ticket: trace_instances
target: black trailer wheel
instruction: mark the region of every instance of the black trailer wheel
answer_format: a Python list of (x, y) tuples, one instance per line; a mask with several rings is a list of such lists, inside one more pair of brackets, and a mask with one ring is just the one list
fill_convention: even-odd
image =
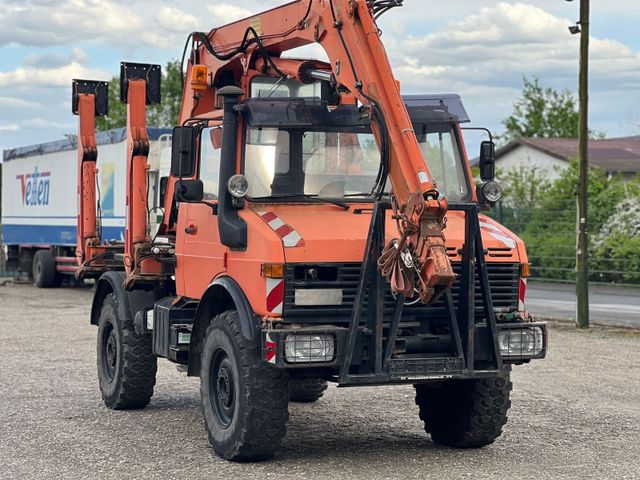
[(320, 379), (293, 379), (289, 381), (290, 400), (294, 402), (309, 403), (314, 402), (321, 398), (328, 387), (327, 381)]
[(508, 374), (504, 376), (474, 380), (450, 380), (434, 386), (428, 384), (416, 385), (416, 403), (419, 407), (420, 419), (424, 421), (425, 429), (435, 442), (455, 448), (479, 448), (493, 443), (501, 434), (507, 419), (507, 412), (511, 404), (509, 398), (512, 385)]
[(33, 258), (32, 268), (34, 283), (38, 288), (47, 288), (58, 287), (62, 282), (62, 275), (56, 270), (55, 259), (51, 251), (47, 250), (38, 250), (35, 254)]
[(103, 400), (106, 406), (114, 410), (143, 408), (148, 405), (153, 394), (157, 365), (157, 357), (152, 353), (151, 336), (136, 334), (132, 322), (126, 322), (117, 315), (118, 307), (116, 298), (114, 294), (109, 294), (105, 299), (102, 307), (98, 325), (97, 354), (97, 362), (99, 385)]
[(236, 461), (259, 461), (272, 457), (286, 433), (285, 425), (288, 419), (288, 374), (265, 363), (261, 358), (259, 345), (246, 340), (240, 330), (238, 312), (234, 310), (216, 315), (207, 330), (203, 348), (201, 372), (201, 394), (204, 418), (210, 442), (218, 455), (226, 459)]

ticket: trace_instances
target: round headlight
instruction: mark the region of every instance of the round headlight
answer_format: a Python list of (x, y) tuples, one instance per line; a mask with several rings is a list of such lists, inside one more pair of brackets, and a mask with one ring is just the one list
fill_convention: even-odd
[(248, 192), (249, 187), (247, 178), (241, 174), (235, 174), (229, 179), (227, 184), (228, 190), (231, 195), (236, 198), (242, 198), (246, 196)]
[(503, 190), (499, 183), (495, 181), (490, 181), (483, 184), (481, 188), (482, 196), (490, 203), (495, 203), (497, 202), (502, 198)]

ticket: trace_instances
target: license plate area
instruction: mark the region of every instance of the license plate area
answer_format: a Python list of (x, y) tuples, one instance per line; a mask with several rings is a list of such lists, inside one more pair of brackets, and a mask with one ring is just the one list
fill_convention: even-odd
[(335, 306), (342, 305), (343, 299), (343, 293), (342, 289), (295, 289), (294, 296), (294, 304), (297, 306)]

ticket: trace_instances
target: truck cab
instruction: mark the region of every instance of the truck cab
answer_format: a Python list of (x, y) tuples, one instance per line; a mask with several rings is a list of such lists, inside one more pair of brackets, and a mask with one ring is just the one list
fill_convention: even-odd
[[(319, 97), (288, 97), (295, 84), (287, 81), (265, 98), (257, 96), (238, 103), (240, 148), (237, 169), (226, 170), (221, 163), (236, 163), (223, 157), (221, 119), (198, 126), (198, 145), (194, 154), (202, 197), (177, 202), (177, 231), (186, 233), (176, 244), (176, 296), (200, 302), (220, 290), (219, 283), (233, 282), (246, 303), (254, 324), (269, 327), (261, 348), (266, 349), (266, 338), (281, 338), (285, 343), (264, 354), (277, 366), (303, 372), (303, 367), (324, 368), (324, 375), (335, 374), (345, 338), (343, 334), (352, 314), (369, 231), (375, 185), (380, 167), (380, 154), (369, 122), (355, 105), (332, 107)], [(442, 195), (451, 203), (468, 203), (478, 201), (463, 141), (461, 124), (470, 121), (458, 95), (443, 95), (417, 95), (404, 97), (419, 143)], [(523, 243), (517, 236), (485, 215), (479, 217), (493, 304), (500, 320), (527, 316), (523, 309), (528, 261)], [(415, 298), (406, 300), (393, 352), (413, 354), (445, 352), (451, 339), (444, 316), (444, 299), (427, 306)], [(305, 336), (333, 352), (329, 357), (298, 362), (295, 351), (287, 348), (284, 332), (300, 328), (335, 332), (331, 335)], [(447, 215), (446, 239), (447, 252), (458, 275), (465, 236), (465, 213), (452, 210)], [(399, 235), (392, 211), (386, 211), (386, 241)], [(394, 296), (387, 290), (384, 301), (385, 313), (393, 310)], [(258, 77), (254, 90), (260, 93), (273, 85), (273, 79), (266, 79), (266, 87)], [(218, 199), (230, 196), (230, 208), (222, 208)], [(453, 303), (458, 304), (459, 285), (453, 286)], [(192, 343), (203, 333), (196, 330)], [(476, 302), (481, 316), (481, 297)]]

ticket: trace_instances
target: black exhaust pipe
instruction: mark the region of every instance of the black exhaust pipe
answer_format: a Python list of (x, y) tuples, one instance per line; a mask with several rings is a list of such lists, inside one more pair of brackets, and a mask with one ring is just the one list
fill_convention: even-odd
[(227, 186), (228, 179), (236, 173), (237, 146), (238, 130), (238, 118), (239, 114), (234, 108), (238, 103), (240, 98), (244, 93), (241, 88), (234, 86), (224, 86), (217, 91), (217, 95), (223, 97), (223, 131), (219, 185), (219, 196), (218, 221), (221, 243), (233, 250), (245, 250), (247, 246), (247, 224), (238, 214), (237, 209), (233, 204), (233, 198), (229, 192)]

